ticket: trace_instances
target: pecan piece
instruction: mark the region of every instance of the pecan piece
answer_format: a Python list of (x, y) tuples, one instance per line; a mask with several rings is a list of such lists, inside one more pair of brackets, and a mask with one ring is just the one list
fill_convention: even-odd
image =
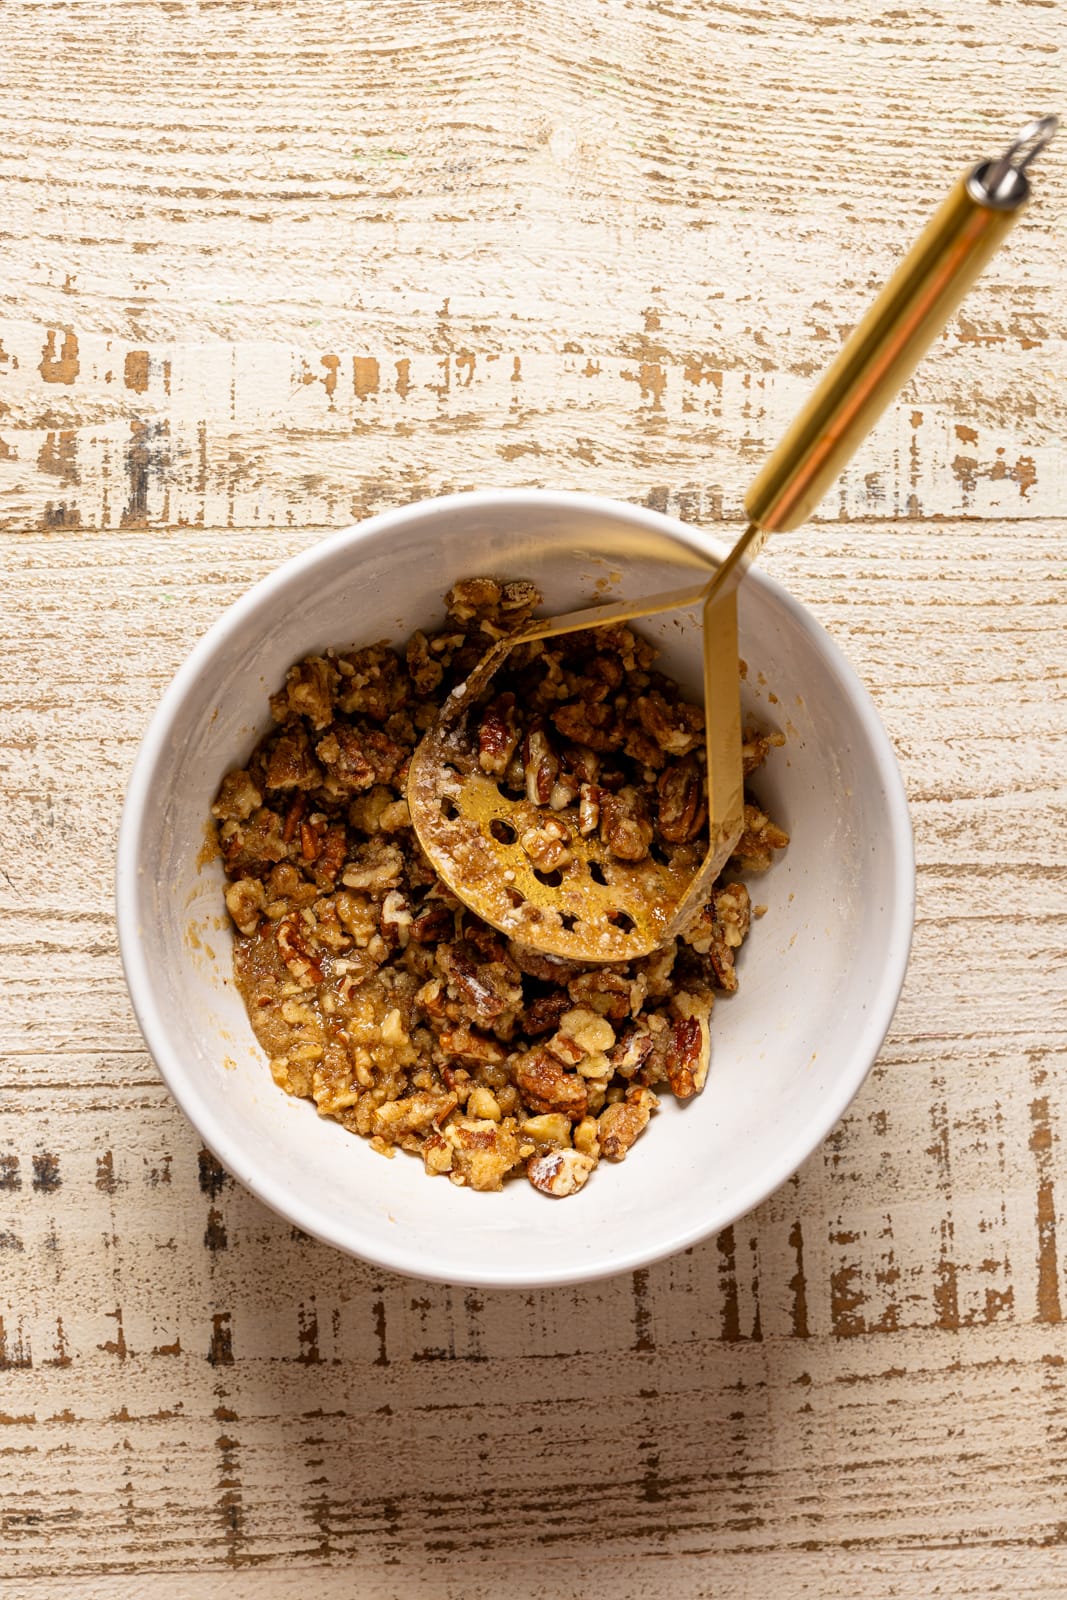
[(257, 879), (241, 878), (227, 886), (225, 893), (225, 902), (232, 918), (239, 931), (246, 936), (252, 936), (256, 931), (267, 900), (262, 882)]
[(451, 938), (455, 924), (455, 914), (450, 906), (439, 902), (424, 906), (414, 917), (410, 929), (410, 938), (418, 944), (434, 943), (445, 938)]
[(596, 1166), (595, 1159), (574, 1149), (555, 1149), (529, 1158), (526, 1169), (528, 1178), (533, 1187), (542, 1193), (558, 1198), (567, 1197), (581, 1189)]
[(585, 1116), (588, 1104), (588, 1090), (585, 1080), (577, 1073), (565, 1071), (559, 1061), (542, 1048), (536, 1048), (519, 1056), (513, 1064), (512, 1070), (514, 1081), (524, 1100), (534, 1111), (545, 1112), (558, 1111), (576, 1121)]
[(697, 1092), (696, 1073), (700, 1062), (701, 1030), (699, 1022), (696, 1018), (679, 1018), (671, 1026), (666, 1062), (667, 1079), (672, 1090), (679, 1099), (689, 1098)]
[(489, 1027), (496, 1022), (504, 1011), (522, 1003), (521, 987), (515, 982), (508, 982), (507, 970), (501, 963), (490, 963), (479, 967), (459, 945), (442, 945), (437, 950), (438, 965), (445, 974), (452, 992), (468, 1006), (476, 1021)]
[(601, 802), (607, 792), (590, 782), (583, 782), (580, 787), (579, 796), (579, 833), (586, 837), (596, 832), (600, 822)]
[(441, 1051), (451, 1060), (464, 1062), (474, 1066), (485, 1065), (501, 1065), (506, 1059), (506, 1051), (497, 1041), (477, 1032), (464, 1023), (459, 1023), (453, 1029), (443, 1031), (437, 1036)]
[(314, 864), (315, 881), (319, 886), (332, 888), (344, 864), (347, 854), (347, 834), (343, 824), (331, 824), (320, 841), (320, 845)]
[(335, 664), (322, 656), (311, 656), (289, 669), (283, 694), (274, 698), (279, 702), (275, 709), (276, 720), (283, 721), (300, 716), (307, 717), (313, 728), (319, 730), (328, 725), (332, 716), (332, 699), (337, 687), (339, 675)]
[(742, 770), (745, 777), (762, 765), (770, 749), (784, 746), (785, 736), (777, 731), (767, 734), (762, 734), (752, 729), (745, 729), (742, 747)]
[(714, 999), (710, 992), (697, 993), (684, 989), (675, 995), (673, 1003), (676, 1019), (671, 1024), (665, 1062), (666, 1075), (671, 1088), (678, 1098), (685, 1099), (702, 1090), (705, 1084), (710, 1060), (710, 1015)]
[(502, 586), (494, 578), (476, 577), (457, 582), (446, 592), (445, 601), (449, 614), (462, 622), (473, 620), (476, 616), (489, 615), (499, 606), (503, 596)]
[(443, 666), (440, 660), (431, 656), (428, 637), (420, 630), (413, 634), (406, 648), (406, 661), (410, 677), (418, 694), (424, 696), (431, 695), (439, 686), (443, 677)]
[(597, 968), (570, 979), (567, 986), (569, 996), (574, 1005), (585, 1007), (612, 1021), (620, 1021), (631, 1012), (633, 980), (619, 972), (604, 968)]
[(559, 992), (555, 994), (538, 997), (525, 1008), (522, 1019), (522, 1029), (528, 1036), (535, 1036), (549, 1032), (553, 1032), (558, 1028), (560, 1017), (571, 1007), (571, 1000), (566, 992)]
[(549, 873), (568, 864), (573, 857), (569, 848), (571, 837), (568, 829), (558, 817), (549, 816), (538, 826), (527, 828), (519, 835), (519, 843), (530, 860), (539, 871)]
[(523, 742), (522, 752), (527, 800), (534, 805), (548, 805), (560, 770), (559, 761), (552, 748), (540, 719), (535, 719)]
[(635, 709), (642, 728), (653, 738), (664, 753), (671, 756), (684, 756), (696, 748), (704, 739), (704, 715), (701, 708), (680, 700), (670, 703), (659, 690), (652, 690), (648, 695), (638, 698)]
[(662, 771), (657, 785), (658, 797), (657, 821), (661, 837), (671, 843), (684, 843), (696, 838), (706, 821), (706, 808), (703, 798), (703, 775), (695, 759), (689, 757)]
[(598, 1118), (598, 1134), (602, 1156), (613, 1161), (621, 1161), (648, 1124), (652, 1113), (659, 1105), (657, 1097), (646, 1087), (635, 1085), (628, 1090), (624, 1100), (608, 1105)]
[(317, 743), (316, 752), (326, 770), (324, 786), (331, 798), (342, 799), (353, 793), (369, 789), (375, 784), (388, 784), (395, 779), (405, 758), (403, 748), (378, 729), (358, 729), (351, 725), (337, 722), (333, 724), (324, 738)]
[(323, 970), (309, 950), (306, 941), (306, 926), (299, 915), (282, 918), (275, 928), (275, 938), (280, 952), (287, 968), (303, 989), (323, 981)]
[(411, 909), (401, 891), (394, 889), (387, 893), (382, 904), (379, 920), (380, 931), (387, 944), (403, 949), (407, 946), (413, 919)]
[(308, 736), (302, 724), (281, 734), (270, 754), (266, 775), (268, 788), (283, 789), (297, 788), (305, 790), (316, 787), (322, 779), (322, 770), (312, 753)]
[(598, 703), (572, 702), (561, 706), (552, 712), (552, 722), (564, 737), (597, 752), (605, 752), (620, 748), (623, 742), (623, 731), (616, 718), (614, 707), (608, 702)]
[(379, 835), (358, 847), (350, 863), (343, 870), (342, 881), (346, 887), (380, 892), (399, 887), (404, 865), (402, 852), (397, 845), (384, 842)]
[(478, 758), (481, 769), (488, 774), (500, 777), (504, 775), (519, 742), (520, 732), (513, 693), (507, 692), (498, 695), (485, 709), (478, 726)]
[(637, 862), (646, 858), (653, 835), (653, 827), (644, 811), (643, 802), (635, 790), (628, 786), (613, 794), (604, 794), (601, 803), (601, 837), (606, 847), (621, 860)]
[(500, 1191), (504, 1176), (520, 1162), (519, 1143), (512, 1126), (479, 1119), (462, 1118), (444, 1128), (444, 1137), (452, 1148), (451, 1180), (466, 1184), (478, 1191)]
[(216, 800), (211, 809), (214, 816), (221, 820), (230, 819), (243, 822), (261, 806), (263, 797), (248, 771), (244, 769), (235, 769), (225, 775)]
[[(245, 871), (266, 868), (284, 860), (287, 854), (281, 819), (275, 812), (261, 807), (245, 825), (229, 822), (225, 823), (221, 834), (225, 869), (230, 876)], [(233, 828), (229, 835), (226, 830)]]
[(736, 992), (738, 982), (735, 967), (735, 956), (749, 930), (751, 919), (751, 909), (749, 893), (744, 883), (730, 883), (716, 890), (710, 903), (702, 908), (684, 936), (693, 949), (707, 958), (718, 984), (726, 993)]
[(632, 1025), (622, 1035), (609, 1055), (610, 1062), (615, 1073), (624, 1078), (632, 1079), (647, 1059), (653, 1048), (653, 1037), (647, 1029)]
[(743, 868), (753, 871), (765, 871), (772, 865), (775, 851), (783, 850), (789, 843), (789, 836), (777, 826), (754, 804), (745, 803), (743, 818), (743, 832), (731, 859), (738, 861)]
[(420, 1133), (439, 1126), (458, 1104), (457, 1096), (453, 1093), (444, 1094), (432, 1091), (419, 1091), (414, 1094), (383, 1104), (375, 1113), (373, 1132), (375, 1136), (394, 1141), (407, 1134)]
[(338, 708), (348, 714), (362, 714), (382, 724), (404, 704), (408, 691), (398, 658), (386, 642), (381, 642), (347, 654), (339, 658), (338, 665), (341, 676), (341, 685), (337, 700)]

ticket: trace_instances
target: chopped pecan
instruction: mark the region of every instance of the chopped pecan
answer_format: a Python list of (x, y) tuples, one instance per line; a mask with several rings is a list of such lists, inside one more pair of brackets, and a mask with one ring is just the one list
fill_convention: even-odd
[(611, 1052), (609, 1058), (615, 1073), (628, 1080), (633, 1078), (648, 1057), (653, 1048), (653, 1038), (647, 1027), (634, 1024), (625, 1030)]
[(414, 942), (422, 944), (435, 943), (440, 940), (450, 938), (454, 934), (455, 920), (455, 913), (448, 905), (436, 902), (424, 906), (413, 918), (409, 935)]
[(690, 1098), (696, 1091), (696, 1072), (700, 1065), (701, 1043), (701, 1030), (699, 1021), (695, 1018), (679, 1018), (672, 1024), (667, 1054), (666, 1067), (668, 1081), (672, 1090), (679, 1099)]
[(525, 1119), (521, 1126), (522, 1135), (542, 1147), (546, 1146), (560, 1148), (570, 1146), (573, 1126), (570, 1118), (560, 1113), (547, 1113)]
[(562, 751), (561, 760), (564, 770), (573, 774), (580, 784), (595, 784), (599, 773), (601, 763), (598, 755), (590, 748), (580, 745), (567, 745)]
[(598, 1117), (598, 1132), (601, 1154), (608, 1160), (621, 1161), (648, 1124), (652, 1111), (657, 1108), (659, 1103), (655, 1095), (643, 1086), (635, 1085), (627, 1090), (625, 1099), (608, 1105)]
[(619, 749), (623, 743), (624, 733), (611, 703), (571, 702), (553, 710), (551, 719), (558, 730), (565, 738), (598, 752), (605, 752)]
[(753, 729), (745, 729), (742, 747), (742, 773), (746, 777), (762, 765), (770, 749), (784, 745), (785, 741), (784, 735), (777, 731), (767, 734), (763, 734)]
[(563, 984), (582, 970), (576, 963), (535, 950), (514, 940), (508, 940), (508, 952), (521, 972), (529, 976), (543, 981)]
[(706, 1081), (710, 1058), (710, 1017), (712, 997), (679, 990), (674, 999), (673, 1008), (679, 1014), (671, 1025), (665, 1064), (667, 1078), (672, 1090), (679, 1099), (686, 1099), (702, 1090)]
[[(276, 813), (261, 807), (244, 825), (230, 822), (223, 825), (222, 836), (224, 865), (228, 874), (233, 875), (266, 868), (285, 859), (288, 852), (283, 836), (282, 821)], [(232, 834), (226, 835), (227, 828), (235, 829)]]
[(309, 950), (305, 924), (300, 916), (290, 916), (282, 919), (275, 928), (275, 939), (286, 966), (303, 989), (323, 981), (323, 970)]
[(444, 1136), (452, 1148), (451, 1178), (479, 1191), (497, 1191), (502, 1188), (504, 1176), (520, 1161), (519, 1144), (512, 1125), (485, 1120), (462, 1118), (444, 1128)]
[(235, 924), (241, 933), (249, 936), (254, 934), (259, 924), (261, 914), (265, 907), (266, 899), (263, 883), (259, 879), (241, 878), (228, 885), (225, 894), (226, 905)]
[(346, 654), (337, 660), (341, 679), (337, 703), (339, 709), (347, 714), (360, 714), (382, 724), (398, 711), (407, 699), (408, 691), (400, 661), (385, 641)]
[(423, 1091), (384, 1104), (377, 1109), (373, 1126), (373, 1135), (394, 1141), (406, 1134), (423, 1132), (433, 1127), (438, 1127), (457, 1106), (458, 1100), (454, 1093)]
[(524, 625), (530, 612), (541, 602), (542, 596), (535, 584), (528, 579), (506, 580), (502, 585), (500, 608), (502, 615), (501, 620), (507, 624), (509, 628), (517, 628)]
[(316, 753), (327, 771), (322, 785), (331, 798), (343, 799), (354, 793), (368, 789), (375, 784), (387, 784), (395, 778), (405, 757), (404, 750), (384, 733), (375, 729), (359, 729), (350, 724), (335, 722), (316, 746)]
[(669, 702), (659, 690), (653, 690), (646, 696), (638, 697), (635, 707), (641, 726), (654, 739), (661, 750), (668, 756), (685, 756), (704, 741), (704, 714), (701, 708), (680, 700)]
[(497, 1041), (473, 1030), (465, 1023), (459, 1023), (454, 1028), (441, 1031), (438, 1035), (439, 1048), (447, 1058), (461, 1061), (474, 1066), (486, 1064), (496, 1065), (501, 1064), (507, 1059), (507, 1053)]
[(644, 810), (643, 800), (632, 787), (627, 786), (615, 794), (605, 794), (601, 803), (601, 837), (606, 847), (623, 861), (638, 862), (647, 857), (654, 830)]
[(518, 837), (521, 847), (537, 869), (549, 873), (568, 864), (572, 858), (570, 849), (571, 835), (564, 823), (557, 816), (548, 816), (537, 826), (525, 829)]
[[(332, 703), (339, 679), (336, 664), (321, 656), (311, 656), (289, 669), (284, 690), (284, 709), (288, 717), (306, 716), (316, 731), (327, 726), (332, 716)], [(277, 717), (280, 722), (287, 717)]]
[(243, 821), (261, 806), (263, 797), (248, 771), (244, 769), (233, 769), (224, 777), (218, 796), (212, 807), (212, 813), (217, 819)]
[(570, 1008), (571, 1002), (567, 992), (559, 992), (553, 994), (536, 998), (526, 1007), (522, 1017), (522, 1029), (528, 1036), (536, 1036), (558, 1029), (559, 1020), (563, 1013)]
[(584, 1007), (614, 1021), (624, 1019), (631, 1011), (633, 981), (622, 973), (603, 967), (581, 973), (569, 980), (567, 986), (569, 996), (574, 1005)]
[(579, 810), (579, 831), (582, 836), (589, 836), (596, 832), (600, 822), (602, 798), (609, 793), (590, 782), (583, 782), (580, 787)]
[(445, 601), (449, 614), (466, 623), (478, 616), (488, 616), (499, 606), (503, 596), (502, 585), (492, 578), (473, 578), (457, 582), (446, 592)]
[(425, 696), (432, 694), (439, 686), (443, 677), (443, 666), (440, 660), (431, 655), (427, 637), (422, 631), (415, 631), (407, 645), (406, 660), (409, 674), (418, 694)]
[(551, 1150), (529, 1158), (526, 1169), (529, 1182), (540, 1192), (555, 1197), (567, 1197), (581, 1189), (596, 1166), (596, 1161), (592, 1156), (573, 1149)]
[(772, 822), (758, 806), (746, 802), (743, 817), (743, 832), (731, 859), (737, 861), (745, 870), (764, 871), (772, 865), (775, 852), (784, 849), (789, 842), (789, 836)]
[(581, 1045), (567, 1033), (560, 1028), (547, 1043), (545, 1047), (551, 1054), (565, 1066), (576, 1067), (583, 1059), (586, 1053)]
[(333, 887), (347, 857), (347, 833), (343, 824), (335, 823), (327, 827), (325, 834), (320, 840), (319, 849), (314, 862), (314, 875), (316, 883), (323, 887)]
[(536, 1048), (518, 1056), (512, 1065), (513, 1078), (526, 1103), (537, 1112), (559, 1112), (576, 1121), (585, 1116), (588, 1103), (588, 1090), (584, 1079), (576, 1073), (565, 1071), (561, 1064), (543, 1048)]
[(411, 909), (401, 891), (393, 889), (387, 893), (382, 903), (379, 921), (380, 931), (388, 944), (404, 949), (407, 945), (413, 919)]
[(307, 794), (299, 791), (294, 797), (286, 812), (285, 817), (282, 836), (285, 843), (290, 844), (297, 835), (303, 817), (307, 809), (308, 799)]
[(315, 788), (322, 780), (322, 770), (313, 756), (307, 732), (301, 724), (282, 733), (271, 750), (266, 773), (268, 788), (280, 790), (295, 788), (304, 790)]
[(697, 837), (704, 825), (706, 818), (706, 806), (703, 799), (703, 773), (694, 757), (688, 757), (666, 768), (661, 774), (657, 784), (658, 798), (657, 823), (661, 836), (670, 843), (686, 843)]
[(343, 870), (342, 881), (346, 887), (380, 892), (399, 887), (404, 867), (403, 853), (396, 844), (388, 843), (378, 836), (357, 848), (350, 863)]
[(525, 787), (528, 801), (534, 805), (549, 805), (559, 770), (559, 760), (552, 748), (540, 719), (535, 719), (523, 742), (522, 751)]
[(485, 773), (503, 777), (519, 742), (520, 730), (514, 693), (506, 692), (497, 695), (482, 712), (477, 731), (479, 765)]
[(751, 919), (751, 906), (748, 888), (742, 883), (729, 883), (716, 890), (710, 903), (700, 909), (684, 935), (686, 942), (700, 954), (706, 956), (719, 986), (728, 993), (736, 992), (738, 983), (735, 967), (736, 954), (749, 930)]
[(358, 794), (349, 802), (346, 815), (350, 824), (364, 834), (371, 836), (381, 831), (381, 817), (396, 800), (393, 788), (384, 784), (376, 784), (368, 790)]

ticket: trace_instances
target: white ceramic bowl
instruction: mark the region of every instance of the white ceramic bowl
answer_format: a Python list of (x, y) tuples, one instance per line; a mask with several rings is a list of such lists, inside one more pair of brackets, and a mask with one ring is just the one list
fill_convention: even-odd
[[(752, 885), (755, 900), (768, 906), (740, 956), (740, 992), (715, 1006), (711, 1071), (703, 1095), (683, 1107), (669, 1096), (625, 1164), (603, 1164), (579, 1196), (554, 1203), (519, 1181), (497, 1194), (478, 1194), (424, 1174), (420, 1161), (400, 1154), (392, 1161), (275, 1087), (231, 979), (231, 937), (223, 915), (221, 864), (201, 865), (209, 807), (224, 771), (247, 756), (270, 720), (266, 701), (293, 660), (316, 648), (402, 637), (439, 616), (443, 591), (458, 577), (485, 572), (533, 578), (554, 613), (599, 595), (626, 595), (672, 588), (722, 555), (700, 532), (651, 511), (582, 494), (516, 491), (464, 494), (391, 511), (327, 539), (254, 587), (212, 627), (171, 683), (146, 733), (129, 785), (119, 843), (117, 886), (119, 934), (127, 981), (144, 1037), (171, 1091), (204, 1140), (233, 1175), (275, 1210), (321, 1240), (402, 1273), (465, 1284), (527, 1286), (579, 1281), (636, 1267), (692, 1244), (747, 1212), (788, 1177), (824, 1138), (860, 1087), (884, 1039), (904, 977), (913, 919), (914, 867), (906, 800), (891, 747), (867, 694), (827, 635), (782, 588), (755, 568), (741, 587), (741, 651), (748, 664), (745, 709), (787, 735), (758, 778), (756, 792), (793, 839), (778, 865)], [(664, 667), (700, 694), (699, 619), (685, 614), (642, 623), (662, 643)]]

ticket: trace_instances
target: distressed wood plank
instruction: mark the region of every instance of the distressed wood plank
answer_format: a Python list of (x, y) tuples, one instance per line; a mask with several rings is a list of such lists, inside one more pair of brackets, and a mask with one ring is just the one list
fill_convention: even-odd
[(288, 0), (7, 0), (0, 134), (0, 845), (0, 1572), (12, 1597), (289, 1600), (308, 1591), (373, 1600), (620, 1597), (1060, 1597), (1064, 1590), (1067, 1022), (1063, 953), (1065, 682), (1061, 611), (1067, 537), (1063, 159), (1044, 163), (1036, 205), (806, 531), (772, 543), (766, 563), (830, 627), (869, 686), (900, 755), (917, 835), (919, 908), (912, 968), (890, 1036), (867, 1085), (821, 1150), (756, 1212), (684, 1256), (602, 1284), (531, 1294), (448, 1289), (385, 1275), (306, 1239), (233, 1184), (175, 1109), (144, 1051), (122, 985), (111, 918), (113, 848), (124, 783), (150, 709), (197, 637), (251, 582), (354, 517), (453, 488), (534, 484), (614, 493), (729, 536), (754, 467), (958, 169), (1034, 111), (1063, 102), (1062, 19), (1033, 0), (971, 6), (672, 0)]

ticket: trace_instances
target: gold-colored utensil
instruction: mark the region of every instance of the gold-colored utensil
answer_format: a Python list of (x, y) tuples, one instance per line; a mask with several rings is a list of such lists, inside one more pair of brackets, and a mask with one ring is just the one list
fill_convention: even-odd
[[(625, 600), (539, 620), (495, 645), (450, 696), (412, 758), (406, 796), (420, 844), (445, 884), (481, 918), (526, 945), (550, 955), (584, 961), (626, 961), (646, 954), (678, 932), (707, 897), (740, 838), (743, 808), (736, 598), (737, 584), (771, 532), (794, 530), (806, 519), (945, 324), (1030, 199), (1027, 167), (1056, 133), (1057, 118), (1047, 115), (1028, 124), (1000, 158), (976, 166), (961, 178), (862, 320), (754, 481), (744, 500), (749, 523), (710, 581), (639, 600)], [(557, 813), (569, 834), (569, 862), (555, 874), (541, 874), (520, 843), (525, 798), (511, 798), (477, 763), (477, 743), (467, 735), (468, 714), (511, 651), (520, 644), (697, 605), (703, 606), (703, 650), (709, 837), (703, 860), (697, 847), (680, 847), (672, 856), (631, 864), (614, 858), (596, 835), (583, 836), (570, 806)]]

